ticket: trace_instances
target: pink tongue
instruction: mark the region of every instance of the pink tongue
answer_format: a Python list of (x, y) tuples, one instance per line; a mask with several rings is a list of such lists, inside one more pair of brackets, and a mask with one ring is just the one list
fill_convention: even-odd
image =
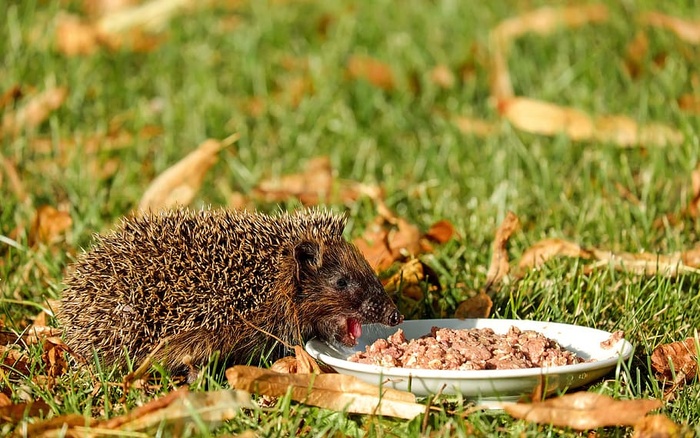
[(361, 336), (362, 332), (361, 323), (360, 325), (359, 321), (353, 318), (349, 318), (347, 321), (347, 328), (349, 333), (354, 339), (358, 339)]

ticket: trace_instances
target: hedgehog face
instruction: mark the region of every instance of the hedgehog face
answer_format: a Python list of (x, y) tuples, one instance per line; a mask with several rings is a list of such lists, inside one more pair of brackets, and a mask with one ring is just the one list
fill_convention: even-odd
[(349, 346), (355, 345), (362, 333), (361, 324), (378, 323), (394, 326), (403, 321), (403, 317), (387, 294), (366, 260), (352, 244), (341, 238), (325, 244), (308, 241), (298, 244), (296, 250), (298, 293), (296, 299), (299, 320), (308, 325), (304, 331), (307, 336), (315, 336), (327, 341), (337, 341)]

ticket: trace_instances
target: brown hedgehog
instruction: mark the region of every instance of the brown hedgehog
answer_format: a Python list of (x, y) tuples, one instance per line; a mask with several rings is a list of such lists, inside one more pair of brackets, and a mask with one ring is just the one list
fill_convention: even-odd
[(127, 355), (135, 364), (141, 361), (164, 340), (155, 357), (173, 374), (193, 373), (207, 363), (216, 351), (230, 363), (256, 362), (266, 352), (276, 358), (285, 350), (275, 343), (280, 340), (289, 345), (298, 344), (311, 337), (352, 346), (361, 334), (361, 323), (380, 323), (393, 326), (399, 324), (403, 318), (360, 252), (342, 237), (346, 221), (343, 216), (316, 210), (272, 216), (258, 213), (234, 212), (220, 209), (196, 211), (182, 209), (124, 219), (112, 234), (100, 237), (92, 249), (78, 258), (69, 270), (58, 318), (63, 328), (66, 343), (83, 357), (91, 358), (95, 349), (105, 364), (125, 365)]

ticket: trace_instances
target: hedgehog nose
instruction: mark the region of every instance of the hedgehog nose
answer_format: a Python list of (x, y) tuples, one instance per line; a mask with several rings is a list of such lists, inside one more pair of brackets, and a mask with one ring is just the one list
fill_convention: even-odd
[(400, 313), (397, 309), (394, 309), (388, 317), (388, 325), (391, 326), (395, 326), (403, 322), (404, 317)]

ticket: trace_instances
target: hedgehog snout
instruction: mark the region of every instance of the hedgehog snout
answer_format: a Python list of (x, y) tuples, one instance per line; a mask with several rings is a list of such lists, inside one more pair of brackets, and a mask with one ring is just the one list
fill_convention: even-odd
[(360, 312), (366, 320), (365, 323), (381, 323), (390, 326), (395, 326), (403, 321), (403, 317), (393, 302), (386, 295), (382, 300), (378, 300), (375, 298), (370, 298), (364, 301), (360, 309)]

